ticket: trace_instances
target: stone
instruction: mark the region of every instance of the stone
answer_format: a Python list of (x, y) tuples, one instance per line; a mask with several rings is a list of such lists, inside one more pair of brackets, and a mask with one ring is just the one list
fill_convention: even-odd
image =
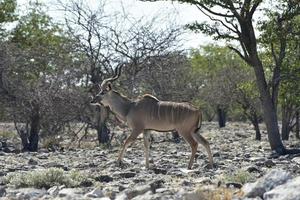
[(253, 157), (249, 158), (250, 161), (255, 162), (262, 162), (266, 160), (266, 158), (264, 157)]
[(28, 164), (31, 165), (38, 165), (38, 161), (35, 160), (31, 158), (28, 160)]
[(80, 184), (81, 187), (89, 187), (93, 186), (93, 182), (91, 180), (87, 179), (80, 182)]
[(116, 200), (129, 200), (129, 198), (128, 198), (126, 193), (125, 192), (121, 192), (123, 193), (118, 194), (115, 199)]
[(198, 200), (202, 198), (200, 197), (199, 196), (197, 193), (193, 192), (189, 193), (187, 193), (183, 195), (184, 198), (182, 199), (187, 200)]
[(211, 199), (212, 195), (212, 193), (216, 188), (214, 186), (210, 185), (206, 186), (203, 186), (199, 188), (195, 191), (189, 192), (185, 191), (183, 188), (179, 190), (180, 191), (176, 194), (174, 195), (178, 198), (175, 199), (192, 200), (206, 200)]
[(103, 191), (99, 188), (95, 188), (95, 189), (85, 195), (86, 197), (93, 198), (99, 198), (104, 197)]
[(292, 159), (292, 163), (293, 162), (297, 164), (300, 165), (300, 157), (296, 157)]
[(46, 196), (46, 190), (44, 189), (27, 188), (22, 188), (20, 189), (19, 189), (15, 191), (17, 199), (39, 199), (43, 197), (45, 194)]
[(291, 180), (290, 180), (284, 184), (280, 185), (265, 193), (264, 192), (263, 199), (266, 200), (293, 200), (300, 199), (300, 176), (299, 176), (295, 178)]
[(117, 175), (121, 176), (123, 178), (131, 178), (136, 176), (136, 173), (134, 172), (122, 172)]
[(138, 186), (132, 189), (130, 189), (124, 190), (124, 191), (129, 199), (131, 199), (139, 195), (141, 195), (151, 190), (151, 187), (149, 185), (145, 185), (143, 186)]
[(231, 187), (240, 189), (240, 187), (241, 189), (243, 185), (240, 183), (233, 182), (229, 182), (224, 184), (227, 186), (225, 187), (230, 188)]
[(213, 157), (220, 157), (221, 156), (220, 152), (217, 152), (213, 154)]
[(270, 168), (276, 165), (271, 159), (269, 159), (265, 161), (264, 164), (266, 167)]
[(75, 198), (75, 197), (80, 195), (82, 194), (82, 190), (81, 192), (80, 188), (65, 188), (61, 190), (60, 190), (58, 194), (59, 197), (68, 197), (66, 196), (70, 197)]
[(256, 197), (260, 197), (262, 198), (265, 192), (269, 191), (275, 187), (279, 185), (283, 184), (293, 177), (291, 176), (292, 175), (288, 172), (281, 170), (276, 169), (272, 170), (263, 177), (258, 180), (254, 183), (251, 183), (245, 184), (242, 190), (244, 194), (244, 197), (254, 198)]
[(59, 186), (54, 186), (50, 188), (47, 190), (47, 193), (52, 196), (57, 196), (59, 192), (60, 188), (59, 190)]
[(5, 187), (0, 187), (0, 197), (4, 197), (6, 195), (6, 191)]
[(162, 187), (164, 183), (164, 180), (161, 179), (153, 181), (149, 184), (151, 189), (152, 193), (155, 193), (157, 189)]
[(47, 168), (63, 168), (64, 170), (65, 166), (64, 165), (56, 162), (49, 162), (43, 165)]
[(165, 174), (163, 175), (167, 174), (167, 170), (166, 169), (158, 168), (152, 168), (152, 170), (153, 170), (155, 174)]
[(150, 191), (147, 192), (142, 195), (137, 196), (131, 199), (134, 200), (152, 200), (153, 198), (153, 193)]
[(121, 184), (118, 188), (118, 189), (120, 192), (126, 189), (127, 188), (122, 185)]
[(261, 172), (261, 170), (260, 170), (255, 166), (250, 166), (246, 168), (246, 171), (250, 172), (248, 173), (257, 172)]
[(101, 175), (94, 178), (96, 181), (102, 182), (106, 182), (107, 183), (113, 181), (113, 178), (111, 176), (107, 175)]

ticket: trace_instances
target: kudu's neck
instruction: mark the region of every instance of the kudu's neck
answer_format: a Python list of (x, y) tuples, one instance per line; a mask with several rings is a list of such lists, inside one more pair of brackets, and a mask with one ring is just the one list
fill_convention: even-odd
[(132, 101), (128, 98), (124, 96), (119, 93), (114, 91), (112, 94), (111, 99), (110, 105), (109, 106), (112, 112), (114, 113), (120, 118), (124, 121), (126, 121), (126, 117), (132, 104)]

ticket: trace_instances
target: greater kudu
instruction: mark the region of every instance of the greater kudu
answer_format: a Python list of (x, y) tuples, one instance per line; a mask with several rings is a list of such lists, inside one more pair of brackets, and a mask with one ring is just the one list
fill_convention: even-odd
[(133, 101), (123, 95), (112, 89), (112, 82), (120, 76), (121, 72), (121, 67), (117, 67), (115, 73), (114, 77), (104, 80), (100, 86), (100, 91), (93, 99), (91, 103), (99, 103), (109, 108), (119, 119), (128, 124), (128, 125), (132, 130), (132, 132), (126, 140), (119, 154), (118, 161), (120, 164), (122, 161), (123, 155), (129, 145), (143, 132), (145, 152), (146, 162), (146, 167), (149, 168), (149, 130), (162, 131), (169, 131), (176, 130), (185, 140), (191, 147), (191, 151), (192, 151), (188, 167), (188, 169), (191, 169), (197, 149), (199, 143), (204, 146), (208, 154), (209, 161), (211, 168), (213, 165), (213, 159), (208, 141), (198, 133), (201, 127), (202, 117), (200, 110), (187, 103), (182, 103), (163, 101), (158, 100), (156, 97), (147, 94), (137, 100)]

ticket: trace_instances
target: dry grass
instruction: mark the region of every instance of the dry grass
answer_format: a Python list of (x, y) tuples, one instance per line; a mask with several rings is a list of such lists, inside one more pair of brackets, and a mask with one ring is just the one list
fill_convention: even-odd
[(196, 192), (194, 197), (197, 199), (202, 200), (231, 200), (233, 197), (235, 191), (233, 189), (229, 188), (222, 187), (216, 188), (214, 188), (210, 186), (202, 186), (204, 187), (200, 187)]

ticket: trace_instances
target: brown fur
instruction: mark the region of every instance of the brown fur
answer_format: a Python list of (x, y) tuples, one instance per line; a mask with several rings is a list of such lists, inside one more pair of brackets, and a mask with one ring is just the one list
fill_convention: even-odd
[[(94, 98), (105, 106), (107, 106), (116, 114), (118, 118), (127, 123), (130, 128), (132, 128), (132, 132), (125, 142), (119, 154), (118, 161), (122, 162), (123, 155), (129, 145), (143, 132), (144, 134), (144, 139), (146, 163), (146, 167), (149, 168), (149, 134), (148, 130), (167, 131), (175, 130), (191, 145), (192, 152), (188, 167), (190, 169), (192, 166), (199, 142), (205, 147), (209, 157), (209, 161), (211, 166), (213, 165), (213, 160), (209, 144), (198, 132), (201, 125), (202, 118), (200, 110), (187, 103), (182, 103), (163, 101), (158, 100), (156, 97), (147, 94), (135, 101), (132, 101), (126, 97), (115, 91), (111, 90), (111, 82), (104, 82), (106, 83), (101, 85), (102, 89), (102, 93), (98, 95), (99, 99)], [(106, 87), (108, 83), (110, 87)]]

